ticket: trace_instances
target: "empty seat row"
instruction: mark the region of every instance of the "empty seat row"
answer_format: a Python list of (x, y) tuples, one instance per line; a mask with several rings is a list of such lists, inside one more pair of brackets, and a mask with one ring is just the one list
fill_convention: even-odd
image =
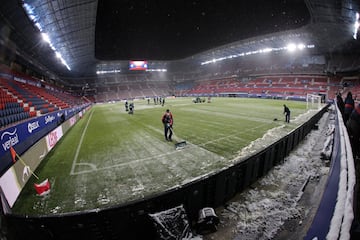
[(24, 108), (20, 107), (17, 107), (13, 108), (7, 108), (0, 110), (0, 117), (8, 116), (11, 115), (19, 113), (24, 112)]
[(13, 108), (22, 107), (23, 103), (15, 102), (8, 102), (4, 104), (4, 108)]
[(0, 117), (0, 128), (4, 127), (8, 125), (25, 119), (30, 117), (30, 113), (28, 112), (22, 112), (20, 113), (19, 113), (7, 116)]
[(48, 109), (53, 109), (50, 111), (54, 111), (55, 109), (57, 110), (59, 109), (52, 104), (39, 104), (37, 105), (33, 105), (33, 106), (35, 110), (39, 110), (47, 108)]
[(37, 99), (39, 100), (32, 100), (28, 101), (30, 100), (25, 100), (29, 105), (30, 106), (45, 104), (49, 104), (47, 102), (41, 99)]
[(0, 98), (0, 102), (4, 104), (8, 103), (9, 102), (17, 102), (17, 99), (12, 97), (3, 97), (5, 98)]

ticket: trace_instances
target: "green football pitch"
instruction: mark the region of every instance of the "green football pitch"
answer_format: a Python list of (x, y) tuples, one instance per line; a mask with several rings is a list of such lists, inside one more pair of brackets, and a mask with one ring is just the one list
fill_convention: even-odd
[[(241, 150), (260, 139), (271, 129), (279, 129), (288, 132), (300, 125), (296, 118), (307, 113), (306, 102), (242, 98), (212, 98), (211, 103), (193, 103), (191, 98), (166, 99), (165, 106), (155, 105), (152, 101), (142, 100), (134, 101), (135, 110), (133, 114), (128, 114), (125, 110), (124, 102), (96, 104), (66, 134), (45, 158), (35, 172), (42, 179), (48, 178), (52, 185), (50, 193), (44, 196), (37, 196), (32, 185), (36, 179), (30, 179), (22, 191), (13, 208), (13, 213), (36, 215), (63, 213), (103, 208), (143, 198), (173, 188), (230, 165), (240, 160)], [(165, 142), (161, 118), (166, 109), (170, 109), (174, 117), (174, 142)], [(284, 124), (283, 103), (290, 107), (291, 113), (291, 124)], [(187, 141), (184, 149), (176, 150), (174, 144), (178, 141)]]

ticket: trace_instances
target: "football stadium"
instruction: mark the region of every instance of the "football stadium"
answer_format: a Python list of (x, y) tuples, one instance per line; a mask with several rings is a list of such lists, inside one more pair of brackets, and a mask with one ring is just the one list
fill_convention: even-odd
[(8, 240), (27, 239), (130, 239), (139, 240), (166, 239), (170, 240), (311, 239), (357, 239), (360, 234), (359, 180), (360, 138), (360, 78), (359, 3), (353, 0), (229, 1), (163, 1), (67, 0), (21, 0), (3, 2), (0, 7), (0, 160), (0, 239)]
[[(43, 162), (45, 168), (41, 172), (35, 171), (39, 178), (44, 179), (48, 178), (53, 185), (53, 190), (46, 206), (41, 203), (43, 199), (37, 197), (34, 191), (33, 184), (28, 184), (29, 190), (23, 189), (24, 200), (17, 202), (25, 206), (14, 205), (13, 212), (48, 214), (54, 212), (69, 212), (99, 208), (110, 205), (125, 203), (176, 187), (199, 177), (223, 168), (234, 163), (239, 150), (243, 148), (251, 142), (261, 137), (270, 129), (283, 126), (283, 119), (277, 122), (272, 120), (283, 113), (281, 102), (274, 102), (270, 100), (267, 105), (263, 100), (251, 101), (240, 99), (217, 99), (210, 104), (193, 106), (190, 98), (169, 100), (167, 106), (171, 107), (175, 120), (173, 128), (177, 135), (173, 137), (173, 142), (164, 141), (163, 127), (160, 119), (164, 107), (148, 106), (146, 102), (136, 104), (134, 115), (128, 115), (122, 104), (105, 104), (92, 107), (91, 112), (87, 113), (56, 146)], [(305, 102), (294, 102), (291, 107), (295, 116), (305, 112)], [(260, 114), (251, 114), (248, 105), (258, 106)], [(298, 126), (292, 123), (283, 132), (289, 132)], [(186, 145), (177, 150), (177, 141), (186, 141)], [(57, 191), (59, 196), (55, 197), (55, 186), (60, 187)], [(77, 193), (80, 184), (82, 190)]]

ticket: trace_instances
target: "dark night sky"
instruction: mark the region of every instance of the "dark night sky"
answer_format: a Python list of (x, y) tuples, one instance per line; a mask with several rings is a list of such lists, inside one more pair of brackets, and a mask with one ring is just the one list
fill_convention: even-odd
[(246, 1), (236, 0), (195, 0), (191, 1), (149, 0), (120, 1), (114, 0), (99, 0), (97, 13), (95, 54), (99, 60), (122, 60), (137, 59), (160, 60), (171, 60), (184, 58), (218, 46), (239, 40), (264, 34), (287, 30), (302, 26), (308, 23), (310, 16), (303, 0), (250, 0)]

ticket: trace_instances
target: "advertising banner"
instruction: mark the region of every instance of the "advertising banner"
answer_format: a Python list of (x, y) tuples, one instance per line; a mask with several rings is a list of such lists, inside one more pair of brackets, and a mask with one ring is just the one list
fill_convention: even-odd
[[(12, 147), (21, 155), (29, 148), (35, 143), (64, 122), (66, 120), (73, 116), (82, 109), (77, 107), (77, 108), (62, 110), (34, 118), (19, 124), (0, 131), (0, 176), (12, 165), (12, 161), (10, 153), (10, 147)], [(50, 133), (53, 135), (49, 139), (49, 146), (55, 142), (63, 135), (59, 131), (54, 133)], [(71, 122), (74, 124), (74, 121)]]

